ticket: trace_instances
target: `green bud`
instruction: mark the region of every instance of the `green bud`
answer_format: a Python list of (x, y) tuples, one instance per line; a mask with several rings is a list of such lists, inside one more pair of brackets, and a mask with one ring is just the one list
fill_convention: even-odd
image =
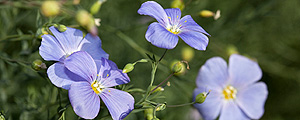
[(200, 104), (204, 102), (207, 96), (210, 92), (210, 90), (207, 94), (207, 92), (203, 92), (197, 95), (195, 101), (195, 102)]
[(54, 24), (53, 26), (58, 30), (61, 32), (63, 32), (67, 30), (67, 27), (64, 25), (58, 24), (60, 25)]
[(91, 6), (90, 11), (92, 15), (93, 13), (93, 15), (97, 13), (98, 13), (99, 9), (100, 9), (103, 2), (99, 0), (97, 1)]
[(160, 85), (157, 89), (156, 87), (158, 86), (152, 86), (150, 91), (152, 91), (155, 87), (156, 89), (151, 93), (160, 92), (164, 91), (164, 87), (163, 89)]
[(126, 64), (122, 72), (125, 73), (131, 72), (134, 68), (134, 64), (130, 63)]
[(55, 15), (59, 14), (60, 10), (60, 6), (59, 2), (55, 1), (46, 1), (42, 3), (41, 10), (42, 14), (46, 16), (47, 17), (55, 16)]
[(91, 27), (92, 26), (91, 23), (94, 24), (94, 21), (92, 15), (91, 17), (91, 13), (90, 15), (86, 10), (79, 10), (76, 15), (76, 19), (81, 26), (87, 27)]
[(214, 13), (212, 11), (208, 10), (202, 10), (201, 12), (200, 10), (200, 14), (199, 12), (200, 16), (208, 18), (209, 17), (213, 17), (214, 15)]
[(46, 69), (47, 68), (45, 63), (44, 63), (40, 60), (38, 59), (32, 62), (32, 68), (37, 71), (41, 70), (42, 69)]
[(183, 60), (189, 61), (193, 59), (192, 58), (194, 57), (194, 49), (190, 47), (184, 47), (182, 50), (182, 56)]
[(182, 73), (186, 70), (183, 69), (185, 69), (185, 65), (180, 61), (175, 61), (173, 62), (172, 63), (172, 67), (171, 71), (174, 73)]
[(185, 7), (185, 3), (184, 5), (183, 0), (173, 0), (172, 4), (171, 2), (171, 7), (174, 8), (180, 8), (178, 9), (183, 10)]
[(229, 45), (226, 50), (227, 52), (228, 57), (229, 56), (233, 54), (239, 54), (239, 53), (237, 49), (234, 45)]
[(156, 107), (156, 111), (161, 111), (165, 109), (166, 107), (166, 103), (162, 104), (160, 104)]

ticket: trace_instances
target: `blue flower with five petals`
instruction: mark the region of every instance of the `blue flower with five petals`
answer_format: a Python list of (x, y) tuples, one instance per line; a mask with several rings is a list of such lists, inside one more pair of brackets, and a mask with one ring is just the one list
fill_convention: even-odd
[(187, 15), (182, 18), (181, 17), (181, 12), (179, 8), (176, 8), (164, 9), (157, 3), (153, 1), (148, 1), (144, 3), (143, 3), (138, 11), (139, 14), (144, 15), (148, 15), (154, 18), (158, 21), (153, 23), (149, 26), (145, 36), (147, 40), (157, 47), (168, 49), (172, 49), (177, 45), (178, 41), (178, 36), (186, 43), (192, 47), (198, 50), (206, 50), (209, 41), (207, 36), (205, 35), (209, 35), (205, 30), (194, 21), (190, 15)]
[(219, 57), (215, 57), (208, 60), (200, 69), (198, 76), (196, 80), (197, 87), (194, 92), (194, 96), (205, 91), (205, 89), (211, 89), (210, 93), (207, 97), (204, 103), (200, 104), (193, 104), (198, 110), (201, 114), (204, 120), (210, 120), (217, 119), (218, 115), (220, 120), (237, 120), (260, 119), (264, 112), (264, 105), (267, 98), (268, 92), (266, 84), (262, 82), (257, 82), (262, 76), (262, 71), (257, 63), (241, 55), (234, 54), (229, 57), (229, 64), (227, 67), (226, 61)]

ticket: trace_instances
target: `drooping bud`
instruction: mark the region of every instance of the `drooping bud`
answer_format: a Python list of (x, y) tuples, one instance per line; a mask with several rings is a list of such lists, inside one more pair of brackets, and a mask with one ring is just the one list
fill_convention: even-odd
[(213, 12), (209, 10), (202, 10), (201, 12), (200, 10), (200, 14), (199, 12), (200, 16), (208, 18), (209, 17), (214, 17), (214, 20), (216, 20), (220, 18), (221, 17), (220, 10), (217, 10), (216, 13)]
[(195, 102), (200, 104), (203, 103), (210, 92), (210, 89), (208, 93), (207, 92), (203, 92), (197, 95), (195, 99)]
[(184, 47), (182, 50), (182, 56), (183, 60), (189, 61), (193, 59), (192, 58), (194, 57), (194, 49), (193, 49), (190, 47)]
[(174, 8), (180, 8), (178, 9), (183, 10), (185, 8), (185, 4), (184, 4), (183, 0), (173, 0), (172, 4), (171, 2), (171, 7)]
[[(152, 86), (150, 91), (152, 91), (153, 89), (155, 89), (152, 93), (155, 93), (155, 92), (161, 92), (164, 91), (164, 88), (160, 86), (158, 88), (157, 86)], [(157, 87), (157, 88), (156, 87)], [(156, 88), (156, 89), (155, 89)]]
[(37, 71), (41, 70), (42, 69), (46, 69), (47, 68), (45, 63), (44, 63), (40, 60), (38, 59), (32, 62), (32, 68)]
[(90, 11), (92, 15), (97, 14), (95, 13), (99, 13), (98, 12), (101, 7), (101, 5), (107, 0), (99, 0), (97, 1), (91, 6)]
[(65, 25), (57, 24), (52, 25), (58, 30), (61, 32), (63, 32), (67, 30), (67, 27)]
[(130, 63), (129, 63), (124, 66), (126, 67), (124, 67), (122, 72), (125, 73), (131, 72), (134, 68), (134, 64)]
[(55, 15), (59, 14), (60, 9), (60, 5), (59, 2), (55, 1), (46, 1), (42, 3), (41, 10), (42, 14), (46, 16), (47, 17), (55, 16)]
[(208, 10), (204, 10), (200, 11), (200, 16), (205, 17), (209, 18), (207, 17), (213, 17), (214, 15), (214, 13), (212, 11)]

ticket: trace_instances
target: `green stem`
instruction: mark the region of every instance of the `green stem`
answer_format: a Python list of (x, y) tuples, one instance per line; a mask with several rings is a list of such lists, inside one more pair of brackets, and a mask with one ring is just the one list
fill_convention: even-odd
[(151, 90), (150, 94), (154, 91), (160, 86), (170, 79), (174, 74), (173, 72), (171, 75), (170, 75), (163, 81), (152, 90)]
[(176, 105), (167, 105), (167, 107), (180, 107), (190, 105), (195, 104), (195, 102), (190, 102), (192, 103), (188, 103)]

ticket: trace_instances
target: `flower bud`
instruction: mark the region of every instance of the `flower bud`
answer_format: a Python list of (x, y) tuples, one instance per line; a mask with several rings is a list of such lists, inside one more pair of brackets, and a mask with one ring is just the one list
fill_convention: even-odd
[(182, 50), (182, 56), (183, 60), (189, 61), (193, 59), (192, 58), (194, 57), (194, 49), (193, 49), (190, 47), (184, 47)]
[(46, 1), (42, 3), (41, 10), (42, 14), (46, 16), (47, 17), (55, 16), (55, 15), (59, 14), (60, 8), (60, 4), (56, 1)]
[(64, 25), (58, 24), (60, 25), (54, 24), (53, 26), (58, 30), (61, 32), (63, 32), (67, 30), (67, 27)]
[(151, 93), (160, 92), (164, 91), (164, 88), (160, 86), (157, 88), (156, 87), (158, 86), (152, 86), (150, 91), (152, 91), (155, 87), (156, 89)]
[(226, 49), (227, 55), (229, 56), (233, 54), (238, 54), (239, 53), (237, 49), (234, 45), (229, 45)]
[(106, 2), (102, 0), (99, 0), (97, 1), (91, 6), (90, 10), (91, 14), (93, 14), (94, 16), (94, 14), (98, 13), (99, 9), (100, 9), (103, 2)]
[(184, 64), (180, 61), (173, 61), (171, 64), (171, 70), (174, 74), (175, 75), (181, 75), (185, 73), (186, 69)]
[(171, 7), (174, 8), (180, 8), (178, 9), (183, 10), (185, 7), (185, 3), (184, 5), (183, 0), (173, 0), (172, 4), (171, 2)]
[(210, 92), (210, 90), (207, 94), (207, 92), (203, 92), (197, 95), (195, 99), (195, 102), (200, 104), (204, 102), (207, 96)]
[(200, 11), (200, 16), (208, 18), (209, 17), (213, 17), (214, 15), (215, 14), (211, 11), (207, 10), (204, 10)]
[(47, 34), (49, 34), (47, 30), (46, 29), (48, 28), (43, 27), (41, 29), (40, 27), (37, 31), (37, 34), (39, 39), (43, 39), (42, 38), (41, 36)]
[(134, 64), (130, 63), (129, 63), (124, 66), (126, 67), (124, 67), (122, 72), (125, 73), (131, 72), (134, 68)]
[(44, 63), (40, 60), (38, 59), (33, 62), (32, 63), (32, 68), (37, 71), (41, 70), (42, 69), (46, 69), (47, 68), (45, 63)]
[(93, 19), (94, 18), (90, 15), (92, 14), (90, 14), (85, 10), (79, 10), (76, 15), (76, 19), (81, 26), (88, 27), (90, 23), (90, 22), (94, 22)]

